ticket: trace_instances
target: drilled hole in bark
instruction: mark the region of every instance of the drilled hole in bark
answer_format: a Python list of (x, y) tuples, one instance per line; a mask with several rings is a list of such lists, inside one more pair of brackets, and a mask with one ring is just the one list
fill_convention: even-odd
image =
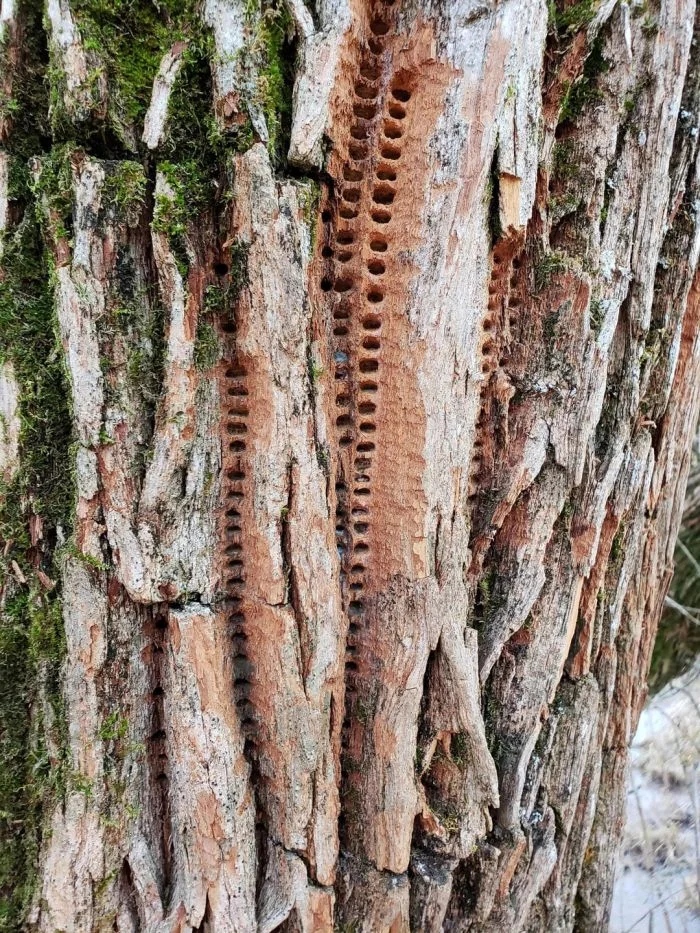
[(361, 391), (369, 393), (374, 393), (378, 391), (377, 383), (369, 381), (365, 381), (360, 384)]
[(367, 297), (368, 301), (374, 304), (377, 304), (382, 302), (384, 298), (383, 292), (378, 289), (372, 289), (367, 292)]
[(377, 237), (373, 237), (370, 243), (370, 249), (375, 252), (383, 252), (387, 251), (388, 246), (387, 241), (381, 238)]
[(350, 261), (353, 257), (353, 253), (347, 251), (343, 251), (338, 254), (337, 259), (338, 263), (344, 264)]
[(345, 306), (340, 305), (334, 312), (333, 316), (335, 320), (346, 320), (350, 318), (349, 309)]
[(239, 453), (245, 451), (246, 446), (245, 442), (238, 440), (234, 440), (229, 445), (229, 450), (235, 453)]
[(382, 181), (395, 181), (397, 177), (396, 171), (395, 171), (389, 167), (380, 166), (377, 170), (376, 175), (377, 178)]
[(231, 321), (225, 321), (221, 323), (221, 328), (223, 332), (228, 333), (235, 333), (236, 329), (235, 323)]
[(411, 97), (411, 93), (404, 88), (395, 87), (391, 92), (393, 97), (398, 101), (402, 103), (406, 103)]
[(321, 289), (326, 292), (330, 291), (333, 286), (332, 280), (328, 277), (324, 277), (321, 281)]
[(229, 423), (227, 426), (227, 430), (229, 434), (243, 434), (247, 433), (247, 426), (242, 423)]
[(362, 522), (358, 522), (353, 524), (353, 529), (359, 534), (367, 534), (369, 530), (369, 524)]
[(354, 463), (356, 469), (365, 470), (370, 468), (372, 463), (370, 459), (366, 457), (359, 457), (355, 459), (355, 465)]
[(348, 379), (348, 373), (347, 368), (343, 367), (336, 367), (335, 374), (335, 379), (338, 381), (344, 381)]
[(234, 481), (240, 481), (244, 479), (246, 475), (242, 470), (233, 469), (228, 471), (227, 471), (226, 475), (229, 480)]
[(336, 425), (339, 427), (352, 426), (352, 420), (350, 415), (344, 414), (336, 418)]
[(401, 151), (399, 147), (394, 145), (386, 144), (381, 148), (381, 154), (383, 158), (391, 160), (396, 160), (400, 159), (401, 155)]
[(354, 142), (349, 145), (349, 153), (352, 158), (357, 161), (362, 161), (367, 158), (368, 152), (367, 146)]
[(346, 230), (338, 233), (336, 238), (338, 244), (344, 245), (348, 245), (354, 243), (355, 239), (354, 235), (350, 230)]
[(347, 327), (341, 326), (334, 328), (333, 333), (336, 336), (340, 337), (347, 336), (349, 332)]
[(321, 254), (324, 258), (329, 258), (333, 256), (333, 252), (332, 248), (328, 246), (324, 246), (322, 249)]
[(339, 209), (339, 215), (344, 219), (355, 219), (358, 215), (358, 211), (350, 208), (346, 206), (341, 206)]
[(246, 387), (242, 385), (235, 385), (228, 388), (227, 393), (231, 396), (248, 396), (248, 391)]
[(224, 276), (228, 273), (229, 269), (228, 265), (223, 262), (215, 262), (213, 265), (213, 270), (216, 275), (220, 277)]
[(381, 71), (379, 67), (369, 64), (364, 64), (360, 66), (359, 72), (361, 77), (367, 79), (365, 80), (373, 81), (380, 77)]
[(353, 441), (353, 436), (350, 434), (345, 434), (340, 438), (339, 443), (341, 447), (347, 447), (351, 445)]
[(377, 406), (371, 402), (364, 402), (359, 405), (358, 410), (361, 414), (365, 415), (372, 414), (376, 411)]
[(350, 134), (353, 139), (362, 141), (366, 140), (369, 134), (369, 128), (363, 124), (353, 124), (350, 129)]
[(368, 315), (363, 318), (363, 329), (372, 331), (377, 330), (381, 328), (381, 320), (377, 317), (373, 315)]
[(346, 181), (353, 182), (358, 182), (362, 180), (363, 176), (362, 172), (349, 166), (345, 166), (343, 170), (343, 176)]
[(359, 364), (359, 368), (361, 372), (366, 373), (374, 372), (378, 371), (379, 367), (378, 361), (373, 359), (362, 359)]
[(368, 40), (368, 46), (372, 53), (376, 55), (381, 55), (384, 50), (384, 44), (378, 39), (373, 37)]
[[(357, 448), (358, 452), (363, 453), (369, 453), (373, 451), (376, 446), (373, 442), (367, 441), (358, 444)], [(372, 430), (374, 430), (374, 426), (372, 424)]]
[(369, 497), (371, 493), (369, 489), (370, 488), (362, 487), (354, 490), (355, 495), (362, 497)]
[(492, 319), (488, 317), (484, 319), (483, 326), (484, 331), (489, 332), (493, 329), (494, 324)]
[(389, 115), (393, 118), (399, 120), (405, 119), (406, 115), (406, 111), (404, 107), (397, 103), (389, 106)]
[(336, 281), (334, 285), (334, 291), (338, 293), (343, 293), (349, 291), (353, 286), (353, 280), (348, 277), (339, 277)]
[(346, 201), (352, 203), (357, 203), (360, 199), (360, 190), (352, 188), (354, 189), (344, 189), (342, 194), (342, 198)]
[(399, 125), (387, 122), (385, 122), (384, 127), (384, 134), (387, 138), (392, 140), (401, 138), (403, 135), (403, 131)]
[(363, 339), (362, 344), (363, 348), (367, 350), (374, 351), (378, 351), (381, 345), (379, 339), (375, 337), (368, 337)]
[(322, 218), (323, 222), (328, 223), (332, 220), (332, 214), (330, 210), (327, 209), (322, 212)]
[(225, 373), (226, 378), (238, 378), (243, 377), (247, 375), (247, 370), (243, 367), (239, 365), (233, 365), (227, 369)]
[(372, 198), (375, 203), (387, 205), (392, 204), (395, 198), (396, 192), (386, 184), (375, 188), (373, 192)]
[(370, 24), (370, 29), (373, 34), (377, 36), (382, 36), (386, 35), (389, 31), (389, 25), (386, 21), (379, 19), (373, 19)]
[(371, 216), (374, 222), (381, 224), (387, 224), (391, 219), (391, 213), (385, 210), (376, 209), (371, 212)]
[(336, 396), (336, 404), (340, 407), (344, 407), (350, 405), (351, 399), (349, 395), (345, 394), (340, 394)]
[(376, 425), (372, 422), (362, 422), (360, 425), (360, 431), (364, 433), (369, 434), (376, 432)]

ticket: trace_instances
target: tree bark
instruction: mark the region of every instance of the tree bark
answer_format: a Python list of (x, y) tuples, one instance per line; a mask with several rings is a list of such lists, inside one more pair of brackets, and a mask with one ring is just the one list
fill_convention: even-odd
[(623, 819), (627, 749), (643, 702), (651, 649), (669, 581), (700, 397), (698, 169), (699, 87), (693, 1), (470, 4), (467, 0), (208, 0), (203, 1), (2, 0), (0, 150), (0, 442), (2, 567), (0, 654), (2, 929), (157, 931), (598, 931), (606, 928)]

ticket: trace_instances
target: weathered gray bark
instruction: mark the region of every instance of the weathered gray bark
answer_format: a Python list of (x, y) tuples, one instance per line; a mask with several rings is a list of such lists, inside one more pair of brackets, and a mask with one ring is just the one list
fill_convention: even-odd
[[(0, 709), (10, 777), (0, 788), (7, 856), (0, 864), (9, 928), (64, 930), (605, 930), (622, 821), (627, 747), (642, 703), (656, 625), (669, 579), (699, 401), (698, 83), (692, 0), (546, 6), (543, 1), (330, 0), (253, 3), (234, 0), (152, 7), (144, 0), (105, 11), (96, 0), (48, 0), (43, 23), (36, 3), (2, 1), (1, 314), (9, 333), (0, 360), (4, 678), (12, 679), (11, 654), (21, 656), (22, 698), (0, 689)], [(58, 383), (64, 366), (71, 405), (46, 415), (47, 368)], [(73, 476), (75, 498), (54, 506), (51, 487)], [(36, 419), (63, 445), (44, 455)], [(59, 351), (46, 339), (54, 309)], [(32, 767), (42, 778), (28, 797)]]

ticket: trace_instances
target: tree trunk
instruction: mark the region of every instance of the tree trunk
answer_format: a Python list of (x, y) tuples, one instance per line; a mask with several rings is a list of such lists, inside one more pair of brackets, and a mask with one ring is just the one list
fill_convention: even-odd
[(624, 808), (627, 749), (642, 703), (657, 622), (669, 580), (699, 402), (698, 73), (693, 1), (476, 4), (461, 0), (162, 0), (2, 0), (0, 230), (2, 626), (0, 630), (1, 818), (0, 929), (158, 931), (604, 931)]

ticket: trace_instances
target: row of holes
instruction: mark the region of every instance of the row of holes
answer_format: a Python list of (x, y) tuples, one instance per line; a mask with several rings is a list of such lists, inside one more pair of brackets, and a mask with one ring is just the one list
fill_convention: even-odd
[[(334, 366), (339, 446), (349, 452), (352, 487), (343, 481), (337, 483), (336, 535), (343, 576), (347, 584), (349, 627), (345, 666), (349, 701), (352, 694), (360, 659), (358, 653), (364, 604), (362, 597), (370, 548), (366, 538), (370, 530), (371, 472), (376, 445), (376, 424), (379, 360), (382, 304), (386, 296), (382, 278), (386, 273), (389, 242), (381, 229), (391, 222), (391, 209), (396, 197), (397, 168), (401, 157), (400, 141), (404, 134), (402, 123), (407, 117), (406, 105), (412, 96), (406, 88), (393, 86), (387, 103), (388, 115), (382, 118), (378, 101), (381, 64), (365, 52), (359, 68), (360, 75), (356, 83), (347, 160), (342, 170), (342, 183), (337, 213), (345, 228), (336, 232), (334, 245), (323, 247), (322, 257), (334, 260), (334, 273), (321, 279), (321, 289), (334, 297)], [(369, 182), (368, 171), (373, 171), (367, 213), (377, 228), (369, 237), (370, 257), (364, 262), (369, 280), (361, 293), (353, 276), (344, 270), (359, 252), (354, 222), (361, 214), (362, 184)], [(352, 383), (354, 366), (347, 343), (358, 300), (360, 304), (361, 355), (357, 363), (359, 393), (355, 403)], [(384, 51), (381, 39), (389, 31), (385, 21), (373, 20), (370, 26), (374, 38), (369, 41), (370, 52), (375, 56)], [(373, 149), (380, 155), (374, 170), (368, 163)], [(348, 741), (349, 712), (348, 708), (343, 731), (343, 743)], [(329, 224), (333, 215), (327, 210), (321, 217)]]
[[(509, 313), (521, 305), (520, 299), (514, 291), (519, 283), (517, 272), (522, 260), (517, 256), (509, 262), (496, 247), (493, 256), (493, 268), (488, 290), (489, 295), (487, 311), (482, 324), (484, 337), (481, 348), (482, 363), (481, 370), (485, 380), (481, 388), (481, 399), (470, 471), (470, 496), (474, 496), (477, 485), (482, 476), (483, 468), (483, 434), (486, 429), (487, 415), (484, 402), (484, 397), (490, 376), (501, 364), (494, 334), (495, 322), (494, 318), (498, 310), (499, 297), (505, 290), (506, 279), (510, 276), (507, 300), (507, 308)], [(509, 326), (513, 327), (517, 322), (514, 314), (509, 314)]]
[(226, 570), (225, 583), (230, 626), (233, 639), (234, 693), (246, 746), (245, 751), (248, 758), (253, 748), (256, 723), (255, 714), (251, 699), (253, 668), (247, 649), (247, 636), (242, 606), (245, 581), (245, 565), (243, 549), (242, 505), (246, 492), (246, 457), (248, 425), (248, 392), (245, 367), (233, 362), (226, 367), (224, 384), (226, 412), (225, 430), (227, 435), (224, 462), (224, 494), (226, 503), (224, 553)]

